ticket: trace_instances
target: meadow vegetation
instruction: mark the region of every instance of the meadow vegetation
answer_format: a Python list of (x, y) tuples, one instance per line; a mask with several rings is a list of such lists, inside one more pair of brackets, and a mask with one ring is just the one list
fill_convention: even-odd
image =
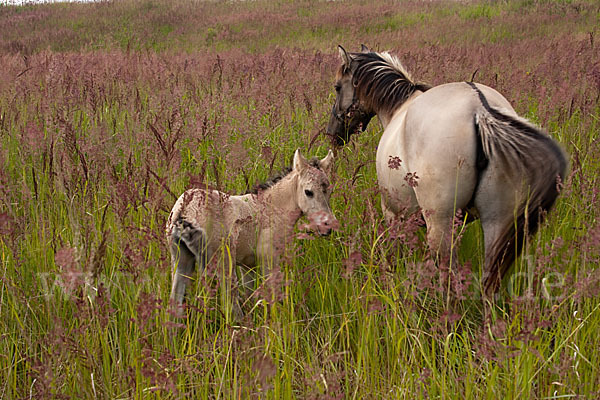
[[(82, 4), (0, 6), (0, 399), (290, 398), (593, 399), (600, 397), (600, 219), (600, 102), (600, 7), (595, 0), (417, 1), (344, 2), (284, 1), (222, 2), (124, 0)], [(528, 245), (504, 283), (490, 330), (483, 329), (479, 281), (483, 259), (480, 225), (456, 219), (459, 266), (453, 270), (435, 267), (428, 254), (419, 217), (390, 228), (383, 224), (376, 184), (374, 159), (381, 128), (377, 121), (336, 154), (332, 207), (341, 224), (338, 231), (326, 238), (316, 237), (300, 226), (294, 243), (286, 249), (281, 266), (260, 281), (246, 305), (244, 321), (234, 321), (220, 276), (231, 273), (226, 247), (192, 289), (187, 321), (174, 321), (168, 300), (171, 278), (164, 228), (172, 203), (185, 188), (207, 185), (231, 193), (242, 193), (290, 163), (296, 147), (309, 156), (324, 157), (331, 144), (324, 131), (335, 96), (333, 88), (338, 44), (357, 52), (361, 43), (396, 54), (417, 79), (433, 84), (474, 80), (497, 88), (520, 113), (545, 128), (570, 154), (570, 170), (555, 208)]]

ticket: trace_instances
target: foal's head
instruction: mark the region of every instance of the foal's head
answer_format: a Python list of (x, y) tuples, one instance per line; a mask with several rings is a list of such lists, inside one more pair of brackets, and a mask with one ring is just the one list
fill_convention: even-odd
[(293, 161), (293, 167), (292, 171), (296, 173), (298, 177), (297, 182), (296, 197), (296, 201), (303, 214), (307, 216), (316, 227), (317, 231), (322, 235), (328, 235), (337, 221), (330, 208), (329, 203), (331, 192), (331, 187), (329, 179), (333, 166), (333, 153), (330, 149), (328, 155), (324, 158), (310, 163), (296, 150)]

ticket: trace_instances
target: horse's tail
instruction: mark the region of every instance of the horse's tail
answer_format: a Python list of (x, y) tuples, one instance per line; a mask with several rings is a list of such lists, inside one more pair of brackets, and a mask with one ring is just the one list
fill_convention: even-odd
[(490, 163), (495, 160), (500, 161), (514, 180), (523, 179), (524, 191), (516, 210), (516, 219), (502, 229), (489, 251), (486, 248), (486, 258), (487, 276), (484, 282), (485, 294), (490, 295), (496, 292), (501, 280), (514, 260), (522, 250), (526, 235), (533, 235), (537, 230), (547, 211), (551, 209), (559, 193), (559, 182), (564, 181), (568, 166), (566, 154), (557, 142), (552, 139), (548, 134), (525, 119), (510, 115), (489, 105), (482, 92), (472, 83), (484, 107), (476, 115), (476, 123), (483, 153)]

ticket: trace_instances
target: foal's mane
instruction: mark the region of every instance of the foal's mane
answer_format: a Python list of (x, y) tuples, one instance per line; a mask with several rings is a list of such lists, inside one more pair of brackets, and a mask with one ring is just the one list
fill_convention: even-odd
[(397, 58), (387, 52), (368, 52), (366, 53), (352, 53), (351, 71), (353, 75), (353, 82), (358, 97), (367, 109), (376, 111), (391, 112), (403, 103), (416, 91), (426, 91), (432, 87), (427, 84), (415, 81)]
[[(290, 174), (293, 168), (287, 165), (286, 167), (266, 180), (267, 181), (257, 183), (252, 189), (246, 192), (246, 194), (257, 194), (272, 187), (280, 181), (286, 176)], [(322, 170), (320, 163), (319, 157), (313, 157), (308, 161), (309, 165), (320, 170)]]

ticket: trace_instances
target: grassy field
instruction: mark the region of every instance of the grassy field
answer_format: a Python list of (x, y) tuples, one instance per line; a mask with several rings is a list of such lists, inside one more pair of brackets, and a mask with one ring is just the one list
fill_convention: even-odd
[[(600, 181), (600, 7), (595, 0), (420, 1), (282, 2), (125, 1), (0, 7), (0, 399), (308, 398), (463, 399), (600, 399)], [(474, 79), (502, 92), (519, 113), (547, 129), (570, 154), (570, 171), (557, 206), (528, 245), (504, 283), (492, 329), (483, 330), (479, 283), (482, 261), (482, 238), (478, 222), (456, 228), (462, 242), (457, 270), (437, 269), (428, 256), (422, 228), (415, 217), (393, 231), (383, 225), (376, 185), (374, 159), (381, 128), (377, 121), (337, 153), (332, 206), (341, 228), (327, 239), (301, 234), (286, 250), (281, 266), (263, 279), (247, 303), (244, 321), (233, 321), (220, 277), (230, 268), (223, 256), (194, 284), (185, 328), (173, 321), (169, 304), (170, 272), (164, 225), (175, 198), (187, 187), (207, 184), (231, 193), (241, 193), (290, 163), (294, 149), (323, 157), (331, 145), (324, 131), (335, 96), (333, 88), (338, 44), (357, 51), (361, 43), (397, 54), (417, 79), (433, 84)], [(448, 307), (449, 296), (462, 298), (457, 307)]]

